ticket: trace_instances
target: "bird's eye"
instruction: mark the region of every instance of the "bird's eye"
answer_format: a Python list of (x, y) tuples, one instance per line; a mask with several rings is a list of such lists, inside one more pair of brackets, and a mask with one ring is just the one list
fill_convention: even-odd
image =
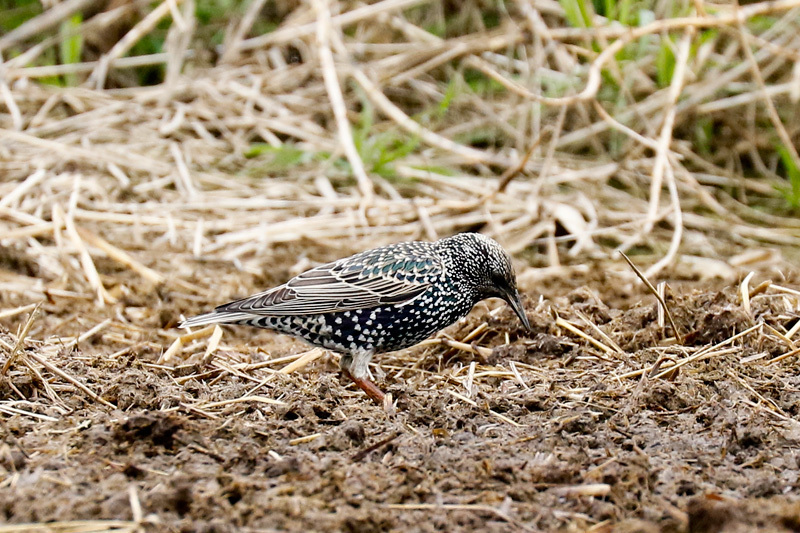
[(499, 288), (501, 287), (505, 287), (508, 283), (505, 278), (504, 276), (497, 274), (493, 274), (491, 278), (491, 281), (493, 285)]

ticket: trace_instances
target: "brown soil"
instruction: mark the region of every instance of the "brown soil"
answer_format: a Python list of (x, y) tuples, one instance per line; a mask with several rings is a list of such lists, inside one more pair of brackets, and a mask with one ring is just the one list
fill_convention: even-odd
[[(799, 530), (800, 398), (795, 356), (768, 363), (793, 347), (782, 335), (797, 321), (798, 297), (770, 288), (752, 298), (748, 314), (735, 284), (689, 282), (672, 285), (667, 299), (685, 344), (671, 342), (672, 330), (658, 326), (656, 302), (627, 275), (608, 273), (524, 287), (533, 333), (524, 336), (513, 313), (494, 302), (479, 305), (469, 317), (445, 332), (458, 341), (485, 321), (488, 327), (469, 342), (493, 349), (487, 357), (432, 344), (379, 358), (376, 379), (397, 400), (394, 412), (385, 412), (338, 375), (335, 356), (326, 355), (290, 374), (274, 374), (283, 364), (254, 367), (256, 363), (308, 350), (303, 344), (269, 332), (241, 329), (227, 331), (220, 348), (203, 362), (207, 338), (188, 346), (178, 361), (156, 366), (177, 318), (220, 302), (227, 295), (187, 296), (175, 290), (141, 288), (123, 296), (119, 305), (101, 309), (88, 300), (55, 297), (43, 306), (28, 338), (20, 355), (0, 385), (0, 394), (24, 413), (0, 417), (0, 520), (13, 524), (73, 520), (135, 520), (151, 531), (534, 531), (719, 532)], [(581, 312), (619, 345), (624, 353), (607, 353), (555, 324), (555, 313), (605, 343), (580, 317)], [(658, 379), (654, 375), (670, 365), (761, 323), (758, 328)], [(108, 318), (113, 321), (102, 332), (68, 350), (51, 337), (79, 334)], [(38, 363), (32, 357), (45, 359), (114, 406), (106, 406)], [(12, 347), (25, 315), (7, 320), (1, 338)], [(243, 397), (263, 380), (255, 395), (282, 401), (282, 406), (253, 401), (208, 404)], [(253, 289), (265, 279), (246, 276), (231, 292)], [(476, 362), (471, 393), (465, 386), (471, 362)], [(619, 377), (653, 365), (659, 368), (633, 377)], [(0, 363), (10, 355), (0, 343)]]

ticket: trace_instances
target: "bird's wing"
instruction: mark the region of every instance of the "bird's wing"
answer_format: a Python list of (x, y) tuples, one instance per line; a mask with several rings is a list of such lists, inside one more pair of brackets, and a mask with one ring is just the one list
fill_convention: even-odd
[(319, 266), (295, 277), (284, 285), (216, 308), (215, 313), (245, 312), (249, 314), (279, 316), (284, 315), (302, 315), (345, 311), (368, 308), (386, 304), (399, 304), (409, 301), (423, 293), (443, 272), (442, 262), (425, 247), (410, 243), (404, 247), (386, 247), (368, 251), (331, 263)]

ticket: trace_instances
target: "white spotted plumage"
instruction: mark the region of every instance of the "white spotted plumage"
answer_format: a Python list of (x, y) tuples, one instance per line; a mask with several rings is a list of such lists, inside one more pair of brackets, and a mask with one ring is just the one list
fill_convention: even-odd
[(213, 312), (191, 318), (183, 323), (182, 327), (215, 323), (248, 325), (271, 329), (299, 337), (315, 345), (342, 353), (341, 366), (355, 378), (366, 377), (368, 362), (374, 354), (401, 349), (415, 344), (466, 315), (476, 302), (496, 295), (509, 302), (524, 324), (528, 326), (518, 295), (514, 271), (508, 254), (493, 240), (480, 234), (466, 233), (432, 242), (406, 242), (369, 250), (310, 270), (275, 288), (217, 307)]

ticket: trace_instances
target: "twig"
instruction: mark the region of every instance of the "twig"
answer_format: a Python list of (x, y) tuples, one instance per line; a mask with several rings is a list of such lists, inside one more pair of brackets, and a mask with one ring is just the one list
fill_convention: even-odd
[(684, 342), (683, 338), (675, 323), (670, 310), (665, 301), (647, 278), (633, 263), (626, 254), (620, 251), (620, 254), (625, 260), (639, 278), (657, 299), (664, 310), (679, 344), (683, 344)]
[(83, 9), (94, 1), (92, 0), (67, 0), (55, 4), (52, 8), (37, 16), (27, 21), (0, 38), (0, 55), (5, 50), (18, 43), (41, 33), (58, 24), (73, 14)]
[(90, 80), (96, 89), (102, 89), (105, 85), (107, 74), (110, 66), (113, 61), (127, 53), (132, 47), (155, 27), (161, 19), (171, 12), (170, 8), (171, 2), (179, 3), (183, 0), (165, 0), (139, 22), (120, 39), (108, 53), (101, 57), (97, 65), (90, 75)]
[(560, 317), (556, 319), (555, 325), (563, 328), (586, 340), (607, 354), (611, 354), (616, 353), (614, 349), (606, 345), (582, 331), (574, 325)]
[(95, 148), (90, 150), (79, 146), (69, 145), (48, 139), (39, 138), (24, 132), (17, 132), (9, 130), (0, 129), (0, 137), (34, 146), (42, 149), (44, 153), (53, 152), (64, 157), (64, 161), (82, 161), (94, 165), (98, 163), (111, 163), (141, 171), (154, 172), (158, 174), (167, 174), (171, 169), (171, 165), (140, 155), (132, 155), (124, 153), (112, 153), (107, 150)]
[(21, 131), (23, 128), (22, 115), (19, 108), (16, 103), (3, 73), (2, 67), (0, 64), (0, 95), (10, 113), (12, 125), (14, 130)]
[(680, 360), (674, 365), (667, 368), (652, 378), (654, 379), (658, 379), (689, 363), (711, 355), (714, 351), (724, 346), (733, 342), (738, 339), (751, 333), (757, 329), (761, 328), (763, 324), (757, 324), (739, 333), (714, 346), (702, 349), (693, 355)]
[[(331, 18), (331, 26), (338, 28), (366, 19), (372, 18), (381, 13), (406, 9), (422, 3), (426, 3), (430, 0), (384, 0), (370, 5), (366, 5)], [(269, 45), (284, 43), (314, 34), (317, 29), (317, 22), (296, 26), (292, 26), (279, 29), (261, 36), (245, 40), (239, 46), (239, 51), (244, 51), (263, 48)]]
[(478, 504), (388, 504), (387, 508), (391, 509), (406, 510), (426, 510), (430, 511), (441, 510), (447, 510), (483, 512), (496, 516), (523, 531), (534, 532), (536, 530), (514, 519), (504, 512), (497, 508), (488, 505)]
[(435, 337), (421, 342), (419, 346), (433, 345), (440, 344), (452, 348), (464, 351), (483, 358), (487, 358), (491, 355), (493, 350), (490, 348), (470, 344), (445, 337)]
[(201, 366), (204, 366), (210, 362), (214, 355), (218, 347), (223, 334), (222, 328), (217, 324), (213, 326), (214, 328), (213, 332), (210, 338), (204, 354), (201, 360)]
[(625, 355), (625, 351), (607, 334), (585, 314), (579, 310), (576, 310), (576, 314), (598, 334), (604, 341), (620, 355)]
[(87, 280), (97, 295), (97, 300), (99, 306), (116, 302), (116, 298), (109, 294), (103, 285), (93, 261), (80, 236), (71, 216), (64, 216), (63, 211), (61, 211), (60, 206), (56, 206), (56, 210), (59, 211), (60, 218), (64, 221), (67, 234), (78, 252), (82, 267)]
[(306, 366), (326, 353), (325, 349), (319, 348), (315, 348), (306, 352), (300, 357), (279, 370), (278, 372), (282, 374), (290, 374)]
[[(669, 148), (677, 113), (676, 105), (682, 89), (689, 57), (690, 47), (695, 29), (689, 26), (679, 44), (675, 67), (667, 96), (666, 110), (656, 150), (656, 156), (651, 175), (649, 206), (645, 223), (642, 230), (620, 247), (620, 251), (624, 252), (638, 240), (640, 236), (648, 234), (660, 217), (658, 215), (661, 190), (665, 172), (670, 173)], [(666, 265), (664, 260), (650, 267), (654, 274)], [(680, 219), (680, 201), (673, 197), (673, 208), (677, 205), (676, 219)], [(683, 226), (676, 223), (674, 231), (679, 236)], [(670, 190), (672, 196), (673, 190), (677, 196), (677, 190), (673, 185)]]
[(664, 268), (672, 263), (677, 255), (682, 240), (683, 232), (683, 216), (676, 184), (676, 180), (671, 165), (667, 165), (666, 168), (667, 183), (672, 206), (672, 211), (674, 216), (672, 237), (670, 242), (670, 246), (666, 254), (658, 261), (649, 267), (645, 273), (647, 277), (655, 276)]
[(63, 345), (63, 348), (68, 349), (78, 345), (83, 342), (94, 336), (98, 333), (102, 331), (112, 323), (112, 319), (109, 318), (104, 320), (80, 335), (71, 340)]
[(47, 174), (43, 168), (39, 168), (37, 171), (30, 175), (9, 193), (0, 198), (0, 208), (6, 208), (15, 206), (22, 198), (26, 194), (43, 180)]
[(417, 136), (427, 143), (441, 149), (458, 155), (464, 158), (469, 162), (477, 162), (492, 163), (496, 162), (495, 158), (479, 150), (464, 146), (431, 131), (423, 127), (412, 119), (386, 97), (366, 75), (357, 68), (352, 68), (351, 74), (367, 94), (370, 99), (380, 110), (404, 129), (413, 135)]
[(774, 364), (787, 358), (791, 357), (800, 353), (800, 346), (799, 348), (793, 349), (785, 353), (775, 357), (765, 362), (766, 365)]
[(76, 533), (86, 532), (89, 533), (135, 533), (139, 527), (135, 521), (113, 520), (77, 520), (73, 521), (57, 521), (42, 523), (31, 523), (7, 525), (0, 525), (0, 533)]
[[(746, 37), (749, 33), (743, 23), (743, 19), (740, 16), (737, 21), (742, 48), (749, 64), (752, 73), (759, 87), (759, 90), (766, 106), (771, 121), (776, 130), (781, 141), (793, 160), (796, 168), (800, 168), (800, 155), (791, 137), (787, 131), (778, 113), (774, 103), (768, 93), (763, 76)], [(734, 5), (737, 12), (741, 10), (737, 1)]]
[[(507, 423), (516, 427), (524, 427), (520, 424), (502, 414), (496, 412), (491, 409), (487, 409), (488, 413)], [(446, 392), (451, 395), (460, 400), (474, 407), (478, 407), (477, 402), (458, 393), (447, 388)]]
[(29, 353), (26, 355), (43, 366), (49, 371), (67, 381), (71, 383), (94, 400), (115, 410), (116, 406), (102, 398), (82, 383), (35, 353)]
[(359, 462), (372, 452), (377, 450), (393, 441), (402, 434), (400, 431), (396, 431), (388, 437), (383, 439), (372, 445), (358, 452), (351, 457), (351, 462)]
[(367, 205), (371, 203), (374, 194), (373, 185), (366, 173), (363, 162), (355, 146), (349, 122), (347, 116), (347, 110), (339, 83), (332, 52), (330, 47), (331, 31), (331, 18), (327, 0), (312, 0), (317, 17), (317, 29), (316, 33), (319, 57), (323, 75), (324, 82), (337, 124), (339, 141), (343, 148), (356, 178), (361, 192)]
[(740, 285), (740, 293), (742, 300), (742, 305), (745, 312), (748, 316), (752, 316), (752, 312), (750, 302), (750, 294), (749, 285), (750, 281), (756, 273), (750, 272), (742, 281)]
[(294, 446), (305, 443), (310, 442), (319, 438), (322, 436), (322, 433), (314, 433), (289, 440), (288, 443), (289, 445)]
[(11, 309), (0, 311), (0, 319), (4, 319), (12, 317), (17, 315), (23, 313), (36, 309), (41, 304), (37, 303), (33, 303), (35, 304), (30, 304)]
[(233, 35), (228, 38), (225, 44), (224, 51), (219, 61), (229, 63), (238, 57), (240, 46), (247, 34), (251, 29), (267, 0), (253, 0), (247, 7), (244, 15), (234, 31)]
[[(773, 12), (785, 11), (800, 6), (800, 0), (774, 0), (754, 4), (738, 9), (733, 13), (728, 13), (718, 16), (676, 18), (660, 20), (638, 28), (628, 29), (622, 34), (617, 31), (603, 32), (603, 35), (617, 35), (620, 37), (601, 52), (591, 64), (588, 71), (587, 81), (584, 88), (580, 93), (570, 96), (550, 98), (533, 93), (511, 80), (505, 80), (504, 86), (516, 86), (514, 92), (547, 105), (556, 106), (570, 105), (595, 98), (600, 87), (603, 67), (609, 61), (627, 44), (646, 35), (671, 31), (672, 30), (689, 28), (693, 29), (725, 26), (735, 23), (741, 23), (753, 17)], [(555, 38), (572, 33), (581, 34), (586, 32), (561, 32), (551, 31), (550, 36)], [(597, 36), (590, 33), (589, 38)]]
[[(5, 73), (6, 77), (10, 80), (22, 78), (40, 78), (90, 72), (98, 66), (98, 60), (89, 62), (69, 63), (63, 64), (9, 68)], [(126, 69), (163, 64), (171, 57), (169, 53), (159, 53), (125, 57), (117, 58), (108, 68)], [(192, 59), (195, 54), (194, 50), (187, 50), (184, 55), (184, 59)]]
[(244, 396), (242, 397), (220, 401), (200, 404), (194, 407), (201, 409), (209, 409), (233, 404), (253, 402), (257, 403), (261, 403), (269, 405), (286, 405), (285, 402), (262, 396)]
[(14, 346), (13, 350), (9, 353), (8, 358), (0, 371), (0, 375), (5, 376), (15, 361), (25, 341), (27, 335), (35, 319), (41, 304), (35, 304), (35, 306), (31, 312), (22, 329), (17, 337), (17, 341)]
[(165, 282), (165, 277), (136, 260), (125, 251), (111, 244), (99, 236), (84, 228), (76, 228), (79, 235), (91, 245), (100, 249), (113, 259), (126, 266), (154, 284), (159, 284)]
[(503, 192), (511, 181), (520, 173), (524, 170), (530, 158), (536, 149), (541, 143), (547, 133), (551, 132), (550, 128), (544, 127), (540, 132), (536, 139), (532, 142), (528, 150), (522, 158), (512, 167), (507, 168), (499, 178), (496, 191), (484, 197), (484, 201), (492, 199), (498, 194)]

